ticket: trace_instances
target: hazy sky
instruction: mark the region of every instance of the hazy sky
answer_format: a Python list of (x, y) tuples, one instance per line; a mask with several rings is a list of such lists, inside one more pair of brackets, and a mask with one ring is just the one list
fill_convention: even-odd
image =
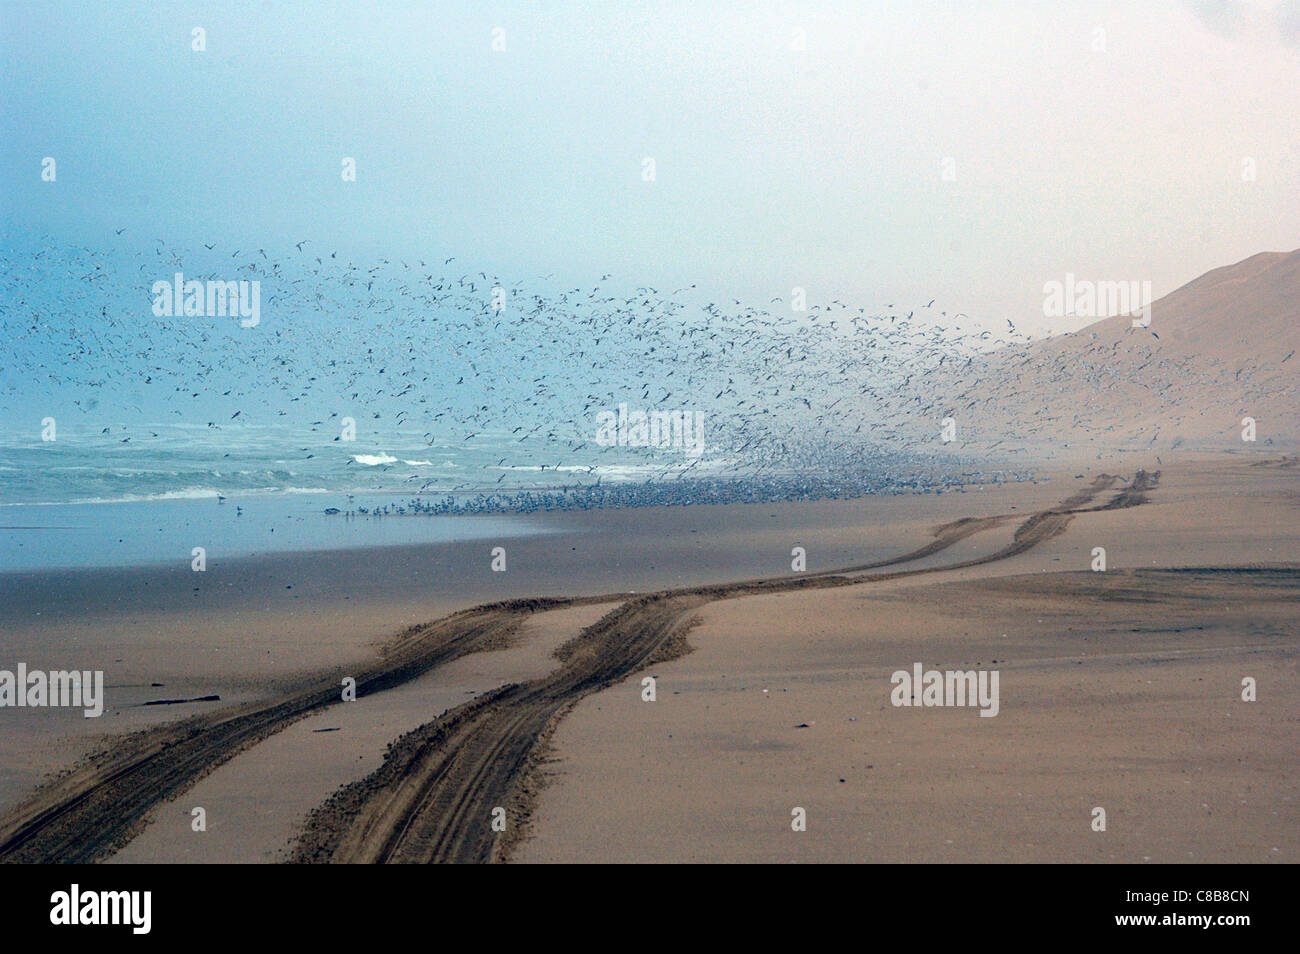
[[(1093, 3), (1041, 0), (977, 3), (385, 3), (381, 2), (61, 3), (0, 1), (0, 160), (5, 228), (92, 246), (212, 243), (283, 250), (298, 239), (363, 257), (421, 255), (522, 279), (550, 272), (588, 286), (610, 271), (630, 283), (689, 282), (761, 304), (802, 285), (811, 299), (911, 306), (936, 296), (950, 310), (1042, 328), (1043, 282), (1064, 277), (1151, 280), (1158, 296), (1209, 269), (1259, 252), (1300, 247), (1300, 3)], [(341, 181), (341, 158), (356, 158), (357, 182)], [(41, 181), (43, 157), (57, 159), (57, 182)], [(191, 50), (193, 27), (206, 30), (206, 52)], [(642, 181), (644, 158), (655, 159), (655, 182)], [(943, 181), (944, 157), (952, 157), (956, 181)], [(1242, 180), (1247, 158), (1257, 178)]]

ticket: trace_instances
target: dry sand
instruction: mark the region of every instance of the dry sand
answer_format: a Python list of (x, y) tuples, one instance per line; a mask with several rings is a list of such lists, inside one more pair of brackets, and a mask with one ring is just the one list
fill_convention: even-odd
[[(555, 668), (554, 650), (577, 630), (596, 621), (606, 610), (599, 605), (542, 612), (529, 619), (511, 647), (465, 656), (394, 689), (348, 704), (340, 703), (292, 725), (225, 764), (180, 797), (159, 808), (154, 823), (111, 860), (117, 862), (250, 863), (278, 861), (304, 816), (342, 784), (359, 779), (379, 766), (386, 744), (439, 714), (503, 684), (542, 677)], [(195, 832), (191, 825), (195, 806), (206, 809), (207, 831)]]
[[(1300, 756), (1300, 641), (1295, 574), (1261, 581), (1239, 573), (1166, 573), (1146, 568), (1278, 564), (1300, 555), (1300, 472), (1238, 463), (1167, 468), (1149, 505), (1078, 517), (1066, 533), (1020, 556), (974, 570), (831, 590), (758, 596), (711, 604), (689, 637), (694, 653), (656, 667), (658, 702), (644, 703), (634, 680), (581, 701), (559, 728), (528, 840), (512, 855), (517, 861), (952, 861), (1295, 862), (1300, 848), (1300, 808), (1294, 783)], [(918, 662), (935, 669), (999, 669), (1001, 713), (982, 719), (975, 709), (897, 708), (890, 704), (890, 674)], [(1105, 546), (1111, 563), (1105, 575), (1088, 570), (1092, 546)], [(1259, 702), (1240, 701), (1244, 676), (1258, 679)], [(1107, 809), (1107, 832), (1091, 831), (1092, 808)], [(793, 808), (807, 809), (807, 831), (791, 831)]]

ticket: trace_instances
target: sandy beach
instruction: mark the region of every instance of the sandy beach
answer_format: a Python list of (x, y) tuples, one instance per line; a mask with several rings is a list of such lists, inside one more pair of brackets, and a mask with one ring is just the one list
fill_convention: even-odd
[[(494, 574), (483, 542), (233, 560), (195, 592), (191, 573), (154, 569), (10, 575), (0, 580), (7, 655), (107, 671), (109, 703), (102, 719), (29, 711), (3, 739), (4, 856), (12, 860), (60, 855), (115, 861), (453, 860), (568, 861), (1294, 861), (1300, 819), (1289, 783), (1300, 738), (1294, 602), (1300, 581), (1300, 468), (1289, 458), (1260, 454), (1205, 457), (1110, 475), (1056, 468), (1037, 481), (961, 493), (900, 495), (853, 501), (642, 509), (542, 516), (549, 532), (510, 541), (508, 572)], [(928, 668), (1000, 671), (1000, 712), (987, 719), (973, 709), (892, 706), (890, 674), (919, 662)], [(358, 701), (342, 703), (336, 686), (348, 674), (359, 680)], [(149, 700), (209, 695), (221, 701), (145, 707)], [(76, 792), (78, 808), (53, 824), (42, 819)], [(1258, 680), (1258, 702), (1242, 702), (1242, 678)], [(791, 570), (793, 547), (807, 549), (807, 570)], [(1094, 808), (1107, 810), (1106, 832), (1090, 830)], [(194, 807), (205, 808), (207, 831), (190, 829)], [(644, 676), (656, 678), (656, 701), (642, 701)], [(1096, 546), (1107, 549), (1106, 571), (1091, 570)], [(793, 809), (806, 810), (806, 831), (791, 830)], [(504, 831), (492, 830), (491, 809), (504, 808)]]
[(855, 501), (627, 509), (517, 518), (547, 532), (501, 541), (507, 548), (507, 572), (491, 571), (491, 541), (282, 554), (225, 561), (197, 575), (185, 560), (170, 568), (93, 569), (0, 574), (3, 651), (45, 669), (104, 669), (111, 703), (100, 720), (60, 711), (11, 713), (26, 716), (5, 739), (0, 805), (10, 804), (42, 774), (63, 766), (67, 752), (49, 743), (91, 744), (96, 737), (212, 710), (213, 704), (143, 707), (151, 699), (216, 695), (235, 702), (269, 698), (291, 681), (310, 677), (326, 667), (362, 666), (400, 630), (501, 599), (585, 597), (741, 580), (788, 572), (792, 547), (805, 546), (811, 571), (892, 557), (925, 536), (932, 521), (957, 520), (986, 494), (1010, 507), (1049, 504), (1058, 493), (1050, 479), (1012, 489), (879, 497)]

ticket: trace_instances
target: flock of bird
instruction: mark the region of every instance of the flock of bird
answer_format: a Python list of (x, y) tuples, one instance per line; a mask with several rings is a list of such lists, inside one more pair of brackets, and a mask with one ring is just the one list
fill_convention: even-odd
[[(1013, 326), (996, 333), (928, 304), (874, 314), (837, 299), (796, 310), (779, 294), (762, 309), (734, 299), (717, 300), (694, 284), (669, 290), (617, 283), (607, 274), (591, 287), (558, 287), (552, 275), (525, 281), (458, 267), (455, 258), (389, 257), (362, 264), (303, 239), (281, 257), (262, 249), (175, 248), (160, 239), (149, 249), (42, 245), (29, 254), (9, 248), (0, 262), (7, 361), (0, 375), (0, 398), (12, 421), (48, 408), (103, 425), (99, 433), (122, 443), (148, 441), (159, 423), (186, 423), (234, 445), (271, 427), (291, 463), (411, 443), (432, 448), (490, 448), (492, 459), (455, 487), (418, 472), (406, 478), (416, 492), (495, 487), (509, 468), (564, 469), (574, 485), (599, 486), (602, 462), (637, 453), (597, 442), (597, 415), (621, 404), (645, 411), (682, 409), (704, 415), (706, 455), (644, 450), (651, 480), (703, 480), (722, 473), (758, 479), (877, 479), (883, 454), (918, 471), (945, 459), (939, 422), (979, 416), (992, 401), (1015, 401), (1022, 392), (1077, 384), (1082, 373), (1104, 387), (1107, 377), (1157, 388), (1160, 377), (1185, 377), (1190, 369), (1151, 352), (1146, 365), (1124, 369), (1105, 355), (1051, 356)], [(261, 321), (251, 328), (230, 317), (156, 317), (151, 288), (179, 271), (187, 281), (259, 281)], [(1061, 423), (1025, 415), (1024, 434)], [(987, 372), (992, 360), (1001, 369), (998, 383)], [(348, 418), (355, 422), (355, 442), (344, 431)]]

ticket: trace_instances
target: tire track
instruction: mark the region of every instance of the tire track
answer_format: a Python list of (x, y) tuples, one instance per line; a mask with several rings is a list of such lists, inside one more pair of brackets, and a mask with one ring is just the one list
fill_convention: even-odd
[(458, 720), (458, 731), (448, 733), (442, 719), (407, 734), (392, 746), (386, 760), (396, 763), (344, 788), (311, 815), (291, 859), (298, 862), (382, 863), (483, 862), (495, 860), (498, 833), (491, 831), (492, 809), (518, 805), (519, 788), (538, 740), (551, 720), (584, 696), (614, 684), (646, 665), (707, 599), (701, 596), (647, 596), (636, 598), (616, 608), (561, 649), (565, 662), (555, 673), (525, 685), (503, 687), (488, 704), (476, 704)]
[(114, 741), (111, 747), (47, 786), (7, 814), (0, 826), (0, 862), (89, 862), (106, 856), (132, 838), (153, 806), (174, 797), (239, 752), (317, 710), (341, 702), (340, 676), (351, 675), (357, 680), (357, 698), (397, 686), (440, 664), (508, 639), (532, 609), (504, 604), (460, 614), (404, 632), (390, 648), (380, 663), (352, 674), (341, 670), (327, 682), (326, 677), (270, 703), (252, 704), (135, 733)]
[[(155, 807), (177, 796), (238, 753), (320, 709), (340, 702), (339, 677), (350, 674), (357, 680), (357, 698), (394, 687), (461, 656), (504, 644), (529, 615), (550, 609), (617, 602), (621, 605), (564, 647), (565, 664), (552, 677), (523, 686), (506, 686), (450, 713), (395, 742), (375, 780), (392, 764), (403, 771), (384, 781), (385, 798), (367, 791), (364, 805), (330, 801), (335, 820), (301, 839), (298, 850), (317, 860), (335, 855), (363, 860), (491, 860), (495, 841), (462, 826), (455, 831), (437, 823), (452, 791), (453, 817), (464, 822), (482, 807), (485, 793), (495, 793), (494, 808), (518, 793), (522, 772), (547, 724), (584, 695), (621, 680), (656, 657), (670, 658), (693, 608), (713, 600), (809, 586), (835, 586), (963, 568), (1013, 556), (1062, 531), (1085, 504), (1115, 484), (1116, 476), (1103, 475), (1056, 507), (1034, 515), (1018, 529), (1011, 545), (989, 556), (947, 566), (865, 575), (864, 571), (912, 562), (935, 554), (976, 533), (1000, 526), (1016, 515), (961, 519), (935, 528), (932, 542), (896, 558), (814, 574), (660, 592), (655, 594), (512, 600), (477, 607), (404, 631), (385, 647), (378, 662), (353, 673), (340, 669), (291, 688), (281, 697), (160, 726), (112, 740), (108, 747), (40, 789), (0, 819), (0, 862), (91, 862), (110, 855), (137, 834)], [(1140, 504), (1157, 481), (1140, 471), (1130, 486), (1098, 510)], [(358, 822), (365, 837), (343, 836)], [(507, 768), (492, 770), (494, 760)]]
[[(655, 659), (671, 658), (685, 649), (681, 634), (696, 611), (709, 602), (774, 591), (859, 584), (985, 564), (1017, 555), (1063, 532), (1078, 512), (1119, 479), (1105, 474), (1055, 508), (1033, 514), (1018, 527), (1011, 543), (991, 554), (947, 566), (862, 575), (858, 571), (913, 561), (941, 550), (974, 533), (1003, 524), (1011, 515), (957, 521), (935, 528), (935, 541), (902, 557), (823, 574), (658, 592), (626, 601), (560, 649), (563, 666), (550, 676), (519, 686), (506, 687), (490, 701), (470, 703), (459, 717), (460, 731), (447, 733), (444, 720), (457, 717), (458, 710), (399, 739), (377, 772), (342, 789), (309, 815), (290, 862), (383, 863), (485, 862), (501, 860), (502, 846), (511, 843), (492, 827), (493, 810), (507, 807), (506, 824), (521, 827), (526, 807), (522, 792), (547, 729), (584, 697), (626, 678)], [(1129, 487), (1094, 511), (1139, 505), (1157, 480), (1140, 472)]]

